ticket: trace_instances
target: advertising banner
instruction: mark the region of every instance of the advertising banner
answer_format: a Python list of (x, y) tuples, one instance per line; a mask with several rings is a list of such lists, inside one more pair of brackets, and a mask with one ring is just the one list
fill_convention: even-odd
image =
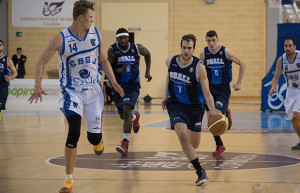
[(67, 27), (71, 25), (73, 20), (72, 15), (74, 3), (77, 0), (48, 0), (44, 1), (36, 0), (12, 0), (12, 26), (15, 27)]
[[(28, 100), (34, 91), (34, 79), (15, 79), (11, 81), (9, 88), (9, 93), (7, 101), (6, 106), (26, 106), (33, 105), (28, 102)], [(46, 91), (47, 95), (43, 95), (43, 100), (41, 104), (40, 100), (36, 105), (41, 106), (46, 106), (57, 107), (58, 109), (58, 101), (61, 96), (60, 88), (58, 79), (44, 79), (46, 80), (42, 80), (42, 85), (44, 90)]]

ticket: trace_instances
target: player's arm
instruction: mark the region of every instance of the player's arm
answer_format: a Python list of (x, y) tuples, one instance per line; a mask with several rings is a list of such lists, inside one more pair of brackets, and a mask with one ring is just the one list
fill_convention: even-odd
[(152, 77), (150, 74), (151, 60), (151, 54), (149, 50), (140, 44), (137, 44), (139, 51), (142, 56), (144, 56), (145, 61), (146, 65), (146, 68), (145, 77), (147, 80), (147, 82), (151, 81)]
[(202, 51), (199, 56), (200, 59), (203, 63), (204, 61), (204, 55), (203, 51)]
[(18, 74), (13, 62), (10, 58), (8, 61), (8, 67), (11, 73), (9, 74), (11, 75), (5, 75), (4, 77), (6, 81), (6, 82), (10, 82), (12, 80), (17, 77)]
[(39, 98), (42, 103), (42, 97), (43, 93), (44, 95), (48, 94), (42, 89), (42, 78), (44, 70), (44, 66), (46, 65), (57, 51), (61, 52), (62, 46), (62, 42), (63, 40), (61, 34), (56, 34), (50, 41), (44, 50), (38, 61), (36, 65), (35, 78), (35, 86), (34, 91), (32, 95), (29, 99), (30, 103), (32, 103), (35, 99), (35, 102), (36, 104)]
[(122, 98), (124, 95), (124, 94), (123, 90), (117, 82), (114, 75), (110, 62), (109, 62), (105, 53), (103, 50), (104, 50), (103, 45), (103, 38), (101, 33), (100, 35), (101, 45), (99, 58), (98, 58), (100, 62), (102, 68), (105, 73), (105, 74), (110, 81), (112, 85), (112, 86), (120, 95)]
[(241, 90), (241, 86), (243, 77), (246, 69), (246, 64), (239, 58), (235, 55), (227, 48), (226, 49), (227, 55), (229, 60), (230, 60), (240, 66), (239, 70), (239, 74), (238, 78), (237, 83), (233, 85), (234, 90), (236, 91)]
[[(165, 87), (165, 92), (164, 97), (161, 103), (163, 110), (167, 109), (166, 108), (166, 101), (168, 98), (168, 93), (169, 77), (169, 73), (167, 73)], [(169, 64), (170, 58), (167, 58), (165, 61), (165, 63), (167, 67), (168, 68), (169, 68)]]
[(269, 96), (273, 96), (271, 95), (276, 91), (276, 87), (279, 81), (280, 76), (282, 71), (282, 67), (281, 62), (282, 64), (281, 60), (282, 61), (281, 57), (277, 60), (276, 67), (276, 68), (274, 76), (271, 82), (271, 89), (269, 91)]
[(204, 65), (201, 63), (199, 63), (198, 66), (198, 75), (202, 90), (204, 97), (210, 112), (211, 112), (211, 116), (212, 115), (216, 114), (214, 102), (214, 100), (209, 90), (209, 85), (206, 71)]

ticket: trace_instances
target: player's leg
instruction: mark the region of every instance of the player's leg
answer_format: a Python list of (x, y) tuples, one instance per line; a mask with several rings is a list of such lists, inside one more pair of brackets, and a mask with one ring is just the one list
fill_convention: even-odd
[[(300, 138), (300, 112), (294, 112), (294, 114), (293, 112), (294, 116), (292, 120), (291, 121), (292, 125), (294, 129), (294, 130), (298, 136), (299, 140)], [(294, 150), (300, 150), (300, 141), (297, 145), (292, 147), (291, 149)]]
[(82, 98), (81, 94), (69, 89), (66, 89), (62, 91), (63, 96), (60, 98), (59, 103), (60, 110), (63, 112), (67, 120), (69, 128), (68, 135), (65, 146), (65, 157), (66, 173), (65, 180), (63, 188), (61, 188), (60, 193), (68, 193), (72, 191), (73, 185), (73, 174), (75, 163), (77, 152), (77, 144), (79, 140), (80, 135), (81, 123), (83, 112), (83, 107)]
[(101, 156), (104, 150), (104, 145), (101, 130), (102, 132), (102, 115), (104, 104), (104, 94), (99, 84), (92, 89), (86, 92), (87, 99), (84, 102), (85, 106), (84, 113), (85, 121), (87, 128), (87, 136), (88, 140), (93, 146), (94, 151), (96, 155)]
[(198, 148), (200, 144), (201, 135), (202, 125), (202, 121), (205, 110), (206, 109), (201, 106), (193, 105), (194, 106), (190, 106), (188, 112), (189, 110), (190, 120), (190, 126), (189, 124), (188, 129), (189, 139), (190, 143), (194, 149)]
[(6, 84), (0, 83), (0, 120), (1, 120), (3, 112), (6, 108), (5, 105), (7, 100), (8, 94), (8, 86)]
[(67, 110), (66, 112), (65, 110), (65, 115), (67, 119), (69, 127), (68, 137), (67, 138), (65, 146), (65, 160), (66, 168), (65, 166), (66, 173), (65, 180), (63, 188), (61, 188), (59, 192), (62, 193), (67, 193), (72, 192), (73, 186), (73, 172), (74, 170), (77, 153), (77, 144), (79, 140), (80, 134), (81, 121), (82, 117), (78, 114), (72, 111)]
[[(138, 121), (140, 116), (139, 113), (132, 114), (132, 110), (133, 110), (137, 101), (139, 94), (139, 87), (135, 88), (125, 88), (125, 95), (122, 99), (122, 100), (119, 104), (119, 106), (123, 106), (122, 110), (123, 114), (123, 121), (124, 119), (123, 126), (123, 140), (122, 140), (120, 145), (116, 146), (116, 150), (120, 153), (125, 156), (128, 155), (128, 148), (130, 139), (131, 131), (132, 126), (135, 133), (137, 133), (139, 129), (139, 125)], [(138, 127), (137, 129), (137, 125), (138, 123)]]
[(195, 185), (200, 185), (204, 183), (208, 180), (205, 170), (201, 167), (198, 157), (194, 148), (191, 144), (189, 138), (189, 136), (187, 126), (185, 123), (177, 122), (176, 124), (175, 122), (174, 128), (177, 135), (183, 151), (187, 158), (193, 166), (195, 169), (198, 176), (198, 178), (195, 183), (197, 184)]

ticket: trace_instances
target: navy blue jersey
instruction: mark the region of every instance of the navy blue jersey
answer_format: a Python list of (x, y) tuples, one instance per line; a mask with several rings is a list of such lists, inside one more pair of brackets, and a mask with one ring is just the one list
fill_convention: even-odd
[(8, 64), (9, 57), (5, 55), (1, 55), (3, 56), (0, 56), (0, 83), (3, 83), (8, 85), (7, 81), (6, 83), (4, 76), (6, 75), (9, 75), (9, 71), (8, 67), (9, 63)]
[(220, 46), (220, 47), (216, 52), (212, 53), (207, 46), (203, 49), (204, 64), (206, 68), (209, 84), (229, 84), (232, 80), (232, 61), (228, 59), (226, 51), (226, 47), (222, 46)]
[[(116, 44), (111, 45), (111, 47), (113, 51), (114, 62), (111, 64), (113, 69), (115, 73), (114, 74), (118, 83), (120, 84), (125, 83), (136, 84), (140, 85), (139, 69), (140, 61), (140, 56), (138, 48), (136, 44), (132, 43), (128, 43), (129, 45), (127, 50), (125, 51), (119, 48), (118, 43), (114, 43)], [(126, 72), (118, 73), (116, 71), (117, 68), (121, 68), (126, 65), (130, 64), (128, 65), (130, 65)]]
[(180, 64), (179, 59), (179, 55), (176, 55), (171, 58), (169, 62), (169, 70), (168, 68), (169, 75), (169, 79), (168, 90), (169, 98), (168, 100), (174, 101), (186, 104), (203, 104), (204, 98), (201, 87), (200, 83), (198, 80), (198, 72), (199, 62), (201, 62), (198, 58), (193, 56), (192, 60), (190, 64), (184, 66)]

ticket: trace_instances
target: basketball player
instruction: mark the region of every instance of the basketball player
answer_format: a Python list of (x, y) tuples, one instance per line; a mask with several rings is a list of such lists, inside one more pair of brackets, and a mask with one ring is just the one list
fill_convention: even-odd
[[(286, 119), (291, 121), (293, 127), (300, 140), (300, 51), (296, 49), (296, 41), (292, 38), (286, 38), (284, 41), (284, 48), (285, 52), (277, 61), (275, 73), (271, 83), (271, 88), (269, 92), (270, 97), (276, 91), (276, 87), (278, 83), (281, 73), (283, 73), (287, 83), (287, 87), (286, 98), (284, 103), (286, 111)], [(300, 141), (297, 145), (290, 148), (293, 150), (300, 150)]]
[(115, 105), (118, 109), (118, 112), (121, 119), (124, 120), (123, 125), (123, 140), (121, 141), (121, 145), (116, 146), (116, 150), (124, 156), (128, 155), (128, 150), (130, 135), (133, 127), (134, 134), (138, 132), (140, 127), (139, 120), (140, 116), (139, 112), (132, 114), (132, 110), (133, 110), (138, 99), (140, 91), (140, 79), (139, 75), (140, 55), (144, 56), (146, 67), (145, 77), (149, 83), (153, 77), (150, 74), (151, 59), (151, 55), (149, 51), (145, 47), (140, 44), (136, 44), (129, 42), (129, 34), (127, 30), (123, 28), (119, 28), (116, 33), (116, 43), (112, 44), (108, 50), (108, 59), (112, 66), (113, 71), (118, 83), (121, 85), (125, 93), (124, 97), (120, 96), (113, 88), (114, 94), (113, 93)]
[[(206, 69), (209, 82), (209, 88), (215, 102), (215, 106), (217, 114), (225, 114), (228, 118), (228, 128), (229, 130), (232, 124), (231, 115), (230, 109), (228, 108), (230, 95), (231, 95), (230, 83), (232, 80), (232, 62), (233, 62), (240, 66), (239, 69), (239, 74), (237, 82), (233, 86), (235, 91), (241, 90), (241, 86), (246, 67), (246, 64), (234, 54), (227, 48), (223, 46), (218, 43), (218, 36), (215, 30), (211, 30), (206, 33), (206, 41), (208, 46), (203, 49), (203, 52), (200, 53), (200, 58), (204, 63)], [(216, 144), (216, 149), (214, 153), (213, 151), (213, 156), (216, 156), (225, 151), (225, 147), (220, 136), (214, 136)], [(207, 112), (207, 117), (208, 119), (212, 116), (206, 104), (204, 104)]]
[(104, 102), (103, 92), (99, 82), (102, 77), (102, 68), (115, 89), (122, 97), (124, 94), (122, 88), (117, 84), (110, 65), (107, 60), (105, 52), (103, 49), (103, 40), (102, 35), (98, 32), (97, 28), (92, 26), (94, 19), (94, 2), (87, 0), (79, 0), (74, 3), (73, 14), (73, 24), (68, 28), (55, 35), (43, 52), (36, 66), (35, 87), (33, 94), (29, 99), (31, 104), (34, 100), (36, 104), (39, 98), (42, 103), (42, 95), (46, 94), (42, 87), (41, 81), (45, 64), (50, 60), (56, 52), (59, 58), (59, 63), (60, 83), (62, 96), (59, 102), (59, 107), (64, 113), (69, 125), (69, 131), (65, 146), (65, 153), (66, 175), (64, 185), (59, 192), (62, 193), (68, 193), (72, 192), (73, 184), (73, 173), (77, 152), (77, 144), (80, 136), (81, 122), (83, 115), (85, 116), (85, 121), (87, 128), (87, 137), (89, 141), (93, 146), (96, 154), (101, 155), (104, 149), (101, 130), (102, 128), (102, 113)]
[(8, 94), (8, 90), (9, 82), (15, 78), (17, 77), (17, 71), (11, 59), (3, 53), (4, 47), (4, 43), (1, 39), (0, 42), (0, 119), (1, 121), (2, 114), (5, 109), (6, 109), (5, 105), (7, 100)]
[(196, 183), (196, 185), (200, 185), (204, 183), (208, 180), (205, 170), (201, 166), (195, 150), (200, 145), (200, 137), (202, 126), (202, 120), (205, 110), (203, 104), (204, 99), (205, 99), (212, 115), (215, 114), (214, 102), (209, 90), (208, 82), (206, 72), (201, 60), (193, 56), (195, 49), (196, 37), (192, 34), (182, 36), (181, 45), (181, 55), (176, 55), (166, 60), (166, 64), (168, 68), (168, 74), (166, 80), (166, 87), (165, 96), (162, 102), (162, 108), (167, 110), (170, 118), (171, 128), (175, 131), (177, 135), (184, 153), (195, 169), (198, 176)]

